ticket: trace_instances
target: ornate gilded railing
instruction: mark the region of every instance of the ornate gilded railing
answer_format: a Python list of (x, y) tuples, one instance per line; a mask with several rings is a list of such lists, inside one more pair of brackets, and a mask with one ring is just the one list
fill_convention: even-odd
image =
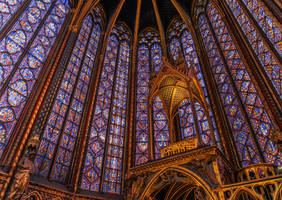
[(237, 175), (237, 179), (239, 182), (246, 181), (268, 177), (273, 176), (278, 174), (278, 170), (276, 166), (271, 164), (264, 163), (262, 164), (254, 164), (243, 168), (239, 171)]
[(189, 139), (177, 142), (174, 143), (161, 149), (161, 156), (162, 158), (170, 156), (180, 154), (178, 153), (183, 153), (193, 149), (196, 149), (198, 144), (198, 139), (196, 138), (189, 138)]

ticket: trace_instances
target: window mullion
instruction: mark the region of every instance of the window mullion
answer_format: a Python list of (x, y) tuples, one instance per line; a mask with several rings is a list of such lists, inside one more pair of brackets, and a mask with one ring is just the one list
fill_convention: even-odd
[[(85, 157), (85, 149), (87, 152), (88, 146), (89, 146), (87, 142), (83, 145), (83, 143), (86, 141), (82, 141), (84, 137), (88, 142), (89, 140), (90, 133), (89, 135), (88, 132), (83, 133), (83, 130), (85, 126), (85, 120), (88, 115), (88, 112), (91, 116), (91, 113), (88, 109), (90, 104), (87, 103), (91, 95), (95, 89), (93, 86), (95, 84), (91, 84), (95, 78), (95, 77), (97, 70), (96, 66), (99, 59), (98, 53), (100, 53), (102, 45), (101, 41), (102, 41), (104, 36), (100, 35), (98, 42), (96, 53), (96, 55), (94, 59), (93, 66), (91, 74), (89, 81), (89, 87), (87, 92), (87, 96), (85, 99), (85, 105), (88, 106), (83, 108), (83, 112), (81, 118), (81, 124), (82, 128), (79, 128), (79, 132), (82, 132), (78, 138), (75, 146), (73, 151), (74, 153), (71, 160), (72, 166), (71, 164), (70, 170), (71, 176), (69, 176), (68, 180), (68, 184), (73, 184), (74, 187), (79, 188), (81, 178), (76, 178), (77, 174), (83, 174), (83, 168)], [(79, 166), (78, 170), (74, 167)], [(94, 23), (93, 28), (97, 24)], [(76, 180), (73, 183), (72, 180)], [(74, 161), (78, 160), (78, 162)], [(75, 176), (75, 178), (72, 177)]]
[(112, 112), (113, 108), (115, 92), (115, 88), (117, 76), (117, 73), (119, 65), (118, 61), (119, 61), (120, 48), (120, 44), (121, 44), (120, 40), (118, 39), (119, 41), (117, 50), (114, 74), (113, 76), (114, 78), (111, 92), (111, 96), (109, 114), (106, 133), (104, 150), (102, 166), (102, 172), (100, 178), (100, 189), (99, 187), (100, 192), (103, 192), (103, 188), (104, 180), (105, 169), (107, 154), (109, 144), (109, 135), (111, 123), (111, 121), (113, 114)]
[(211, 23), (209, 17), (208, 17), (205, 12), (205, 17), (206, 17), (209, 28), (210, 31), (214, 39), (216, 46), (217, 49), (223, 62), (223, 66), (227, 73), (228, 77), (228, 78), (230, 81), (231, 86), (236, 96), (236, 98), (238, 101), (239, 107), (243, 115), (243, 116), (247, 123), (246, 124), (252, 136), (252, 138), (255, 144), (256, 149), (261, 160), (262, 161), (264, 162), (264, 157), (258, 145), (255, 135), (254, 131), (251, 125), (250, 120), (244, 108), (243, 103), (241, 99), (235, 83), (230, 72), (229, 68), (227, 64), (226, 58), (225, 58), (221, 48), (218, 40), (214, 31)]
[(20, 65), (28, 51), (30, 50), (30, 48), (39, 32), (43, 26), (46, 20), (55, 6), (56, 2), (57, 1), (54, 1), (48, 10), (45, 14), (45, 15), (41, 21), (39, 25), (31, 38), (29, 42), (26, 46), (23, 52), (16, 63), (15, 64), (13, 68), (8, 77), (7, 77), (0, 90), (0, 97), (3, 95), (10, 82), (14, 75), (17, 70), (18, 66)]
[[(51, 177), (54, 173), (54, 167), (58, 156), (58, 152), (61, 140), (62, 140), (63, 132), (65, 128), (67, 119), (71, 108), (70, 108), (74, 99), (74, 95), (76, 90), (80, 75), (81, 75), (81, 71), (83, 67), (84, 61), (90, 41), (92, 32), (94, 26), (92, 22), (92, 26), (88, 35), (87, 43), (86, 43), (84, 51), (79, 68), (78, 72), (77, 73), (75, 82), (70, 96), (70, 101), (66, 112), (64, 118), (61, 129), (60, 128), (59, 136), (54, 152), (54, 157), (51, 164), (48, 176), (49, 181), (50, 180), (52, 179)], [(67, 70), (68, 70), (66, 66), (66, 69), (65, 74)], [(60, 90), (60, 89), (61, 88), (57, 89)]]
[[(151, 157), (154, 161), (155, 157), (155, 143), (156, 143), (154, 135), (154, 121), (155, 123), (154, 117), (154, 113), (153, 109), (154, 105), (154, 98), (152, 98), (151, 107), (150, 107), (148, 103), (148, 109), (152, 110), (150, 111), (152, 112), (148, 112), (148, 116), (150, 114), (152, 115), (147, 117), (151, 118), (151, 125), (150, 123), (151, 129), (152, 130), (149, 134), (149, 139), (151, 135), (151, 140), (150, 140), (152, 148), (151, 147), (148, 149), (152, 151), (150, 152), (149, 153), (149, 160), (151, 160)], [(155, 72), (153, 68), (152, 67), (152, 58), (151, 51), (153, 44), (154, 43), (152, 43), (148, 45), (149, 61), (149, 72), (152, 73), (153, 71)], [(149, 74), (149, 78), (151, 75), (152, 74)], [(150, 84), (149, 87), (148, 85), (149, 89), (150, 89)]]
[(12, 16), (5, 22), (5, 26), (4, 24), (0, 29), (0, 41), (2, 41), (6, 35), (7, 35), (10, 30), (20, 17), (26, 9), (32, 0), (27, 0), (23, 2), (22, 5), (17, 8), (16, 12), (12, 14)]
[(269, 49), (273, 52), (277, 60), (281, 63), (281, 56), (275, 47), (274, 48), (275, 44), (274, 42), (271, 42), (266, 33), (262, 28), (254, 17), (251, 13), (250, 11), (242, 0), (237, 0), (238, 2), (242, 7), (245, 13), (248, 17), (255, 28), (263, 37), (262, 37), (265, 42), (265, 43)]

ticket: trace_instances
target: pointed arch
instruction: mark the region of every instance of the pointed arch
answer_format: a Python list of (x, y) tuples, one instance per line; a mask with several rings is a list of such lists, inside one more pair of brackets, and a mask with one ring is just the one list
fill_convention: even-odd
[(132, 34), (128, 26), (123, 22), (118, 22), (112, 30), (108, 41), (107, 42), (107, 47), (101, 73), (99, 79), (99, 84), (96, 96), (96, 100), (92, 115), (90, 131), (89, 132), (87, 148), (81, 179), (80, 188), (83, 190), (120, 194), (123, 174), (124, 146), (127, 133), (127, 110), (129, 63), (132, 39)]
[(41, 195), (38, 191), (33, 191), (31, 192), (26, 195), (24, 195), (22, 199), (25, 200), (42, 200), (43, 199)]
[[(160, 137), (161, 132), (159, 131), (164, 130), (163, 134), (168, 135), (168, 130), (164, 129), (167, 125), (161, 128), (157, 126), (158, 122), (167, 124), (167, 119), (166, 119), (163, 107), (159, 102), (157, 102), (159, 106), (153, 104), (153, 108), (150, 108), (148, 104), (149, 86), (149, 82), (151, 73), (159, 71), (162, 64), (162, 52), (161, 45), (160, 36), (156, 28), (152, 27), (148, 27), (141, 31), (138, 38), (137, 65), (137, 70), (136, 77), (137, 81), (136, 102), (136, 114), (135, 118), (136, 122), (135, 133), (135, 166), (146, 162), (151, 159), (151, 156), (155, 158), (155, 159), (160, 157), (160, 146), (167, 145), (168, 139), (162, 140), (166, 137)], [(152, 116), (153, 119), (153, 127), (149, 127), (149, 121)], [(162, 119), (156, 118), (161, 115)], [(150, 112), (152, 115), (150, 117)], [(155, 109), (151, 110), (148, 109)]]
[(82, 116), (85, 109), (85, 102), (88, 92), (90, 86), (89, 83), (95, 68), (94, 63), (103, 25), (99, 19), (100, 15), (98, 10), (94, 10), (92, 14), (87, 17), (83, 23), (69, 61), (57, 92), (55, 100), (51, 112), (46, 120), (47, 124), (44, 128), (41, 142), (35, 161), (36, 174), (63, 183), (65, 182), (70, 168), (74, 150), (75, 148)]
[(161, 177), (166, 173), (171, 171), (173, 172), (177, 172), (190, 179), (196, 184), (194, 185), (200, 186), (205, 192), (207, 196), (209, 196), (210, 199), (215, 200), (217, 199), (212, 191), (212, 190), (209, 184), (193, 171), (181, 166), (176, 166), (174, 167), (168, 167), (161, 170), (156, 173), (151, 177), (150, 178), (141, 194), (140, 195), (139, 199), (141, 200), (145, 199), (150, 196), (151, 192), (154, 192), (151, 189), (154, 184), (154, 183), (158, 182), (159, 177)]
[(232, 200), (239, 200), (239, 199), (241, 195), (248, 196), (248, 199), (253, 200), (264, 200), (261, 197), (254, 192), (248, 188), (242, 187), (244, 188), (237, 189), (234, 193), (230, 198)]
[[(215, 138), (219, 148), (220, 146), (219, 137), (217, 133), (217, 128), (214, 119), (214, 115), (212, 109), (207, 115), (201, 107), (199, 103), (189, 100), (185, 100), (179, 108), (179, 117), (182, 139), (186, 139), (190, 137), (196, 137), (197, 134), (200, 134), (204, 144), (213, 144), (213, 134), (215, 134)], [(172, 59), (177, 60), (181, 52), (185, 58), (187, 68), (193, 67), (196, 73), (199, 80), (207, 101), (209, 104), (209, 99), (204, 78), (202, 72), (201, 68), (192, 37), (192, 36), (187, 27), (177, 15), (176, 17), (171, 20), (167, 33), (168, 42), (169, 50)]]

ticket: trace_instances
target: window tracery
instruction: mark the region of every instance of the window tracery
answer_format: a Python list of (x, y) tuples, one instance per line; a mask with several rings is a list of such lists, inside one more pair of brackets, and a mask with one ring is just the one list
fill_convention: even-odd
[[(196, 128), (200, 133), (201, 137), (204, 144), (213, 144), (213, 140), (212, 135), (214, 131), (216, 142), (219, 143), (219, 139), (216, 128), (212, 111), (209, 112), (209, 116), (206, 116), (206, 113), (198, 102), (192, 102), (189, 100), (185, 100), (179, 108), (180, 127), (181, 129), (182, 139), (188, 139), (186, 138), (196, 137)], [(181, 51), (184, 55), (187, 67), (193, 67), (196, 73), (201, 85), (205, 95), (207, 102), (209, 102), (208, 95), (204, 79), (200, 66), (198, 58), (192, 37), (185, 24), (180, 21), (181, 20), (177, 18), (172, 21), (172, 25), (169, 30), (168, 34), (169, 44), (169, 48), (171, 53), (174, 60), (177, 60)], [(197, 118), (195, 121), (194, 114)]]
[(64, 182), (68, 173), (71, 164), (72, 156), (74, 150), (79, 128), (86, 97), (89, 86), (90, 77), (94, 67), (94, 62), (101, 32), (101, 25), (96, 18), (99, 18), (98, 13), (93, 18), (90, 14), (85, 20), (83, 24), (71, 56), (55, 101), (50, 115), (47, 121), (47, 125), (43, 133), (43, 137), (35, 161), (36, 174), (45, 177), (49, 176), (54, 180), (61, 182)]
[(84, 190), (95, 191), (100, 191), (101, 187), (103, 192), (120, 194), (122, 178), (124, 156), (123, 156), (126, 133), (127, 99), (129, 62), (130, 54), (131, 36), (127, 28), (122, 24), (118, 24), (113, 28), (108, 42), (98, 89), (96, 103), (92, 116), (92, 120), (90, 129), (88, 145), (86, 155), (81, 181), (80, 188)]
[[(282, 75), (282, 70), (278, 60), (275, 55), (271, 48), (267, 45), (266, 40), (252, 21), (246, 11), (246, 7), (242, 4), (240, 0), (226, 0), (227, 3), (234, 15), (236, 19), (246, 36), (257, 57), (268, 75), (277, 91), (280, 96), (282, 95), (282, 81), (281, 83)], [(282, 46), (281, 42), (282, 38), (282, 34), (280, 25), (277, 21), (272, 15), (261, 1), (254, 0), (254, 1), (243, 0), (243, 1), (252, 14), (275, 47), (277, 52), (281, 55), (282, 50)]]
[(149, 121), (149, 117), (148, 109), (152, 109), (153, 129), (153, 152), (155, 160), (160, 158), (160, 148), (169, 145), (169, 134), (168, 121), (165, 114), (162, 103), (158, 97), (154, 97), (153, 104), (152, 108), (148, 108), (149, 82), (151, 72), (159, 72), (162, 64), (162, 52), (160, 42), (160, 37), (158, 33), (153, 30), (145, 30), (140, 34), (139, 38), (137, 62), (137, 79), (136, 116), (135, 139), (136, 137), (135, 145), (136, 143), (135, 158), (135, 165), (146, 163), (149, 159), (149, 132), (148, 127)]
[[(207, 18), (204, 13), (199, 16), (199, 24), (201, 33), (208, 55), (217, 86), (228, 117), (229, 122), (232, 129), (234, 138), (243, 166), (253, 163), (258, 163), (263, 162), (260, 157), (258, 147), (263, 152), (263, 158), (267, 162), (281, 166), (281, 154), (270, 139), (273, 126), (248, 72), (245, 65), (242, 60), (222, 18), (214, 4), (213, 5), (210, 1), (207, 6), (206, 12)], [(256, 139), (259, 145), (259, 146), (256, 145)], [(255, 134), (253, 138), (252, 132)], [(214, 33), (215, 39), (212, 33)]]
[[(2, 155), (7, 144), (13, 132), (15, 126), (30, 95), (39, 75), (50, 50), (51, 49), (69, 10), (69, 4), (64, 0), (45, 1), (37, 0), (32, 0), (28, 6), (5, 37), (0, 42), (1, 49), (0, 56), (0, 105), (0, 133), (0, 155)], [(9, 2), (9, 4), (14, 2)]]

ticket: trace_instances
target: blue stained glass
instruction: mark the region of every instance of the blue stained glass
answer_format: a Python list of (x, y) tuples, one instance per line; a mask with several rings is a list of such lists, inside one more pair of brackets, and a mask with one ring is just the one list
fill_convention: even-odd
[[(226, 55), (230, 61), (234, 60), (227, 66), (229, 67), (237, 88), (246, 111), (247, 111), (248, 116), (251, 120), (251, 124), (256, 134), (258, 140), (262, 138), (266, 141), (266, 145), (260, 145), (261, 149), (266, 156), (268, 162), (274, 164), (278, 164), (282, 157), (282, 153), (278, 151), (277, 146), (273, 145), (271, 140), (270, 135), (274, 128), (265, 109), (252, 81), (249, 75), (243, 62), (241, 61), (240, 56), (235, 46), (232, 41), (231, 37), (228, 32), (221, 17), (218, 12), (213, 8), (215, 8), (212, 4), (208, 4), (207, 12), (210, 17), (213, 27), (221, 44), (225, 57)], [(263, 109), (263, 114), (259, 118), (254, 116), (254, 111), (258, 109)], [(224, 44), (225, 40), (222, 39), (221, 35), (225, 35), (227, 41), (230, 41), (230, 47), (226, 48)], [(244, 75), (242, 79), (237, 79), (237, 71), (243, 71)], [(264, 132), (268, 132), (264, 134), (259, 127), (259, 125), (265, 127)], [(216, 15), (217, 20), (216, 21), (212, 18)], [(275, 149), (275, 151), (269, 151), (269, 149)]]
[(154, 155), (155, 159), (159, 159), (161, 157), (161, 153), (160, 149), (164, 147), (169, 145), (170, 142), (169, 133), (168, 121), (161, 101), (159, 97), (155, 97), (153, 104), (153, 120), (154, 140)]
[[(110, 131), (108, 137), (109, 137), (108, 142), (108, 150), (105, 157), (106, 161), (106, 165), (105, 170), (111, 170), (111, 178), (109, 181), (105, 176), (103, 187), (104, 192), (106, 192), (108, 187), (109, 189), (113, 182), (116, 186), (109, 191), (117, 194), (120, 190), (121, 184), (120, 174), (122, 174), (122, 164), (124, 140), (125, 134), (124, 136), (125, 128), (125, 121), (126, 117), (125, 112), (127, 107), (126, 103), (127, 97), (127, 91), (128, 71), (130, 51), (130, 45), (126, 42), (122, 42), (120, 45), (119, 56), (116, 75), (116, 83), (115, 87), (112, 111), (112, 118), (110, 122)], [(116, 148), (120, 149), (118, 155), (116, 150)], [(119, 84), (123, 82), (123, 84)]]
[[(187, 67), (193, 66), (203, 90), (206, 98), (207, 102), (209, 102), (207, 91), (205, 84), (204, 78), (202, 73), (193, 40), (191, 35), (186, 26), (180, 19), (175, 19), (172, 23), (169, 34), (170, 46), (171, 53), (174, 55), (174, 51), (178, 53), (177, 51), (183, 51)], [(210, 127), (208, 120), (202, 108), (197, 102), (193, 105), (198, 119), (197, 119), (199, 124), (195, 124), (193, 117), (192, 108), (190, 101), (186, 100), (181, 105), (179, 109), (180, 126), (181, 128), (182, 138), (185, 139), (193, 137), (196, 137), (195, 126), (199, 127), (204, 143), (208, 144), (212, 144), (211, 133), (212, 129), (214, 131), (215, 137), (219, 147), (220, 147), (216, 127)], [(213, 126), (214, 122), (214, 117), (212, 111), (209, 111), (210, 117), (212, 123), (211, 126)], [(177, 59), (178, 55), (174, 58)]]
[(152, 68), (157, 72), (159, 72), (160, 69), (162, 64), (162, 53), (160, 44), (153, 44), (151, 51), (152, 61)]
[[(137, 89), (136, 124), (136, 141), (135, 164), (137, 165), (148, 162), (149, 137), (148, 122), (149, 124), (148, 115), (148, 103), (149, 85), (150, 71), (152, 70), (159, 71), (162, 64), (162, 53), (160, 43), (160, 37), (158, 33), (152, 30), (147, 30), (140, 33), (139, 38), (138, 44), (139, 44), (138, 50), (137, 77)], [(167, 142), (162, 142), (164, 138), (163, 138), (161, 134), (156, 134), (159, 130), (156, 129), (166, 129), (167, 127), (167, 123), (163, 109), (162, 105), (157, 108), (161, 111), (157, 116), (157, 114), (153, 117), (155, 121), (156, 128), (155, 132), (157, 137), (154, 137), (155, 142), (154, 143), (158, 151), (161, 145), (162, 146), (166, 145)], [(156, 157), (157, 158), (161, 157), (159, 153)], [(168, 140), (169, 136), (167, 135), (166, 141)], [(164, 120), (157, 120), (162, 118)], [(158, 140), (158, 142), (155, 141)]]
[(281, 56), (282, 50), (282, 36), (281, 25), (279, 22), (273, 15), (269, 10), (262, 0), (242, 0), (242, 1), (246, 6), (249, 10), (255, 19), (271, 41), (272, 42), (279, 53)]
[[(5, 59), (0, 61), (2, 65), (1, 67), (4, 71), (3, 78), (1, 84), (6, 80), (9, 75), (11, 79), (6, 89), (0, 98), (0, 116), (2, 112), (2, 125), (6, 127), (5, 140), (2, 140), (2, 144), (0, 151), (0, 155), (2, 155), (4, 149), (11, 135), (13, 129), (21, 113), (37, 79), (49, 52), (53, 45), (57, 35), (64, 21), (69, 9), (68, 4), (63, 0), (57, 0), (49, 15), (46, 19), (27, 52), (17, 69), (14, 70), (14, 73), (11, 73), (15, 63), (23, 51), (34, 32), (40, 23), (42, 23), (42, 19), (51, 5), (50, 1), (31, 1), (30, 5), (15, 24), (6, 37), (0, 42), (0, 46), (3, 47), (0, 53), (0, 58)], [(52, 36), (47, 36), (45, 28), (52, 21), (56, 26), (56, 33)], [(64, 15), (59, 16), (56, 21), (53, 20), (54, 16), (57, 16), (56, 11), (58, 7), (64, 8)], [(40, 10), (40, 15), (33, 19), (32, 24), (29, 18), (34, 14), (35, 10)], [(24, 28), (27, 23), (31, 28), (30, 32), (24, 29)], [(48, 44), (42, 41), (42, 37), (48, 40)], [(19, 34), (17, 36), (13, 35), (15, 33)], [(7, 44), (13, 45), (11, 47)], [(22, 34), (24, 31), (24, 37)]]
[(0, 31), (5, 25), (17, 10), (23, 2), (25, 0), (1, 0), (0, 3)]
[[(199, 25), (202, 37), (208, 54), (209, 62), (211, 63), (212, 71), (213, 71), (217, 86), (220, 95), (226, 112), (228, 115), (228, 119), (230, 126), (232, 129), (234, 139), (237, 147), (241, 162), (245, 166), (258, 161), (259, 162), (258, 158), (258, 154), (256, 153), (252, 155), (252, 157), (250, 153), (243, 153), (245, 152), (249, 152), (248, 148), (249, 149), (255, 149), (255, 145), (252, 138), (249, 136), (249, 132), (245, 121), (241, 113), (238, 103), (237, 97), (234, 92), (229, 79), (227, 77), (227, 72), (223, 66), (223, 62), (218, 51), (216, 47), (215, 41), (210, 31), (206, 17), (204, 15), (200, 15), (199, 20)], [(241, 121), (241, 127), (239, 130), (236, 125), (237, 121)], [(226, 101), (226, 95), (228, 98), (231, 97), (231, 101)], [(229, 110), (232, 110), (232, 113), (230, 114)], [(251, 156), (245, 156), (250, 155)]]
[[(281, 97), (282, 93), (281, 81), (282, 79), (282, 69), (279, 65), (279, 61), (276, 59), (274, 54), (265, 42), (263, 37), (260, 33), (255, 27), (251, 20), (246, 13), (244, 9), (245, 7), (240, 4), (238, 0), (226, 0), (229, 6), (236, 18), (252, 47), (259, 60), (263, 66), (266, 72), (272, 81), (274, 86), (277, 90)], [(259, 21), (260, 25), (264, 27), (266, 32), (270, 35), (270, 39), (274, 42), (276, 47), (281, 55), (281, 50), (282, 46), (281, 41), (282, 34), (281, 31), (281, 27), (277, 29), (277, 23), (275, 18), (271, 17), (272, 19), (269, 27), (263, 26), (266, 25), (264, 18), (268, 19), (269, 18), (268, 14), (271, 15), (271, 13), (265, 11), (268, 9), (266, 8), (261, 1), (254, 1), (260, 3), (254, 4), (250, 1), (247, 7), (251, 10), (261, 10), (262, 13), (258, 15), (253, 13)], [(271, 29), (278, 30), (278, 32), (271, 31)], [(248, 0), (244, 0), (245, 4), (247, 4)]]
[[(19, 19), (14, 25), (8, 33), (6, 37), (0, 42), (1, 51), (0, 52), (0, 64), (2, 64), (3, 73), (2, 78), (0, 81), (0, 86), (2, 86), (12, 71), (15, 64), (18, 60), (32, 36), (41, 22), (44, 16), (50, 7), (52, 2), (46, 2), (38, 0), (33, 0)], [(37, 67), (36, 66), (41, 63), (36, 62), (33, 66)], [(33, 62), (29, 64), (34, 64)]]
[(148, 85), (149, 87), (149, 50), (144, 43), (140, 47), (139, 45), (138, 54), (138, 61), (137, 88), (137, 109), (136, 113), (137, 117), (136, 122), (137, 120), (136, 133), (136, 165), (146, 162), (148, 159), (148, 143), (149, 145), (148, 139), (149, 135), (148, 128), (148, 103), (146, 99), (148, 96), (149, 90)]
[[(64, 78), (66, 81), (61, 82), (61, 88), (59, 91), (57, 99), (68, 107), (71, 102), (70, 96), (75, 87), (74, 88), (76, 77), (77, 79), (77, 74), (65, 73)], [(46, 177), (48, 175), (46, 174), (41, 174), (43, 173), (39, 170), (44, 163), (47, 162), (47, 158), (52, 161), (55, 152), (51, 152), (54, 154), (47, 154), (47, 152), (42, 151), (38, 151), (44, 153), (36, 156), (43, 158), (39, 164), (39, 162), (35, 162), (35, 166), (38, 170), (39, 171), (39, 175)], [(86, 37), (87, 38), (90, 32), (90, 27), (86, 25), (88, 24), (92, 24), (91, 16), (87, 17), (83, 24), (82, 28), (79, 35), (84, 37), (78, 37), (81, 39)], [(51, 125), (58, 131), (62, 131), (61, 130), (63, 126), (63, 123), (57, 120)], [(56, 180), (63, 181), (64, 177), (60, 174), (59, 169), (56, 169), (55, 177), (52, 177)], [(54, 113), (58, 112), (56, 104), (53, 106), (52, 113)], [(68, 112), (65, 112), (59, 117), (63, 119), (67, 113)], [(43, 142), (45, 139), (45, 142), (52, 143), (45, 137), (43, 137)], [(55, 145), (57, 145), (58, 139), (52, 142)], [(64, 156), (58, 153), (57, 156), (61, 158)], [(81, 57), (79, 57), (77, 62), (81, 63)], [(67, 71), (68, 73), (69, 67), (69, 66), (73, 64), (70, 62), (68, 66)], [(87, 44), (87, 40), (83, 40), (85, 46)], [(65, 90), (65, 85), (68, 85), (69, 89)], [(81, 42), (79, 39), (76, 43), (77, 44)], [(47, 130), (46, 128), (44, 132), (48, 131)], [(65, 151), (58, 151), (61, 152), (67, 152)], [(72, 56), (76, 56), (74, 53)], [(73, 77), (73, 79), (72, 79), (68, 77)]]
[[(130, 37), (126, 28), (122, 25), (116, 25), (112, 30), (107, 46), (97, 94), (97, 98), (92, 116), (88, 146), (81, 181), (80, 188), (84, 190), (99, 191), (100, 185), (102, 184), (103, 192), (115, 193), (120, 194), (122, 166), (125, 131), (126, 106), (127, 96), (127, 86), (129, 62), (129, 55), (130, 48), (129, 43)], [(104, 178), (101, 183), (100, 183), (102, 168), (102, 163), (105, 163)], [(107, 151), (105, 153), (105, 142), (108, 141)], [(114, 79), (116, 80), (114, 86)], [(104, 158), (104, 152), (106, 157)], [(108, 129), (109, 131), (107, 136)]]
[[(66, 120), (64, 124), (57, 120), (50, 125), (61, 134), (52, 141), (47, 137), (43, 136), (43, 141), (58, 146), (57, 152), (53, 152), (39, 151), (35, 164), (38, 172), (41, 176), (46, 176), (49, 170), (45, 169), (44, 171), (40, 170), (42, 165), (54, 159), (54, 168), (51, 172), (51, 178), (60, 182), (64, 182), (70, 166), (72, 154), (75, 144), (79, 126), (83, 108), (88, 88), (88, 85), (94, 62), (89, 62), (88, 58), (90, 54), (93, 58), (95, 58), (101, 31), (99, 24), (93, 24), (92, 16), (88, 16), (84, 22), (82, 27), (72, 55), (66, 71), (59, 91), (57, 100), (53, 107), (51, 115), (60, 112), (60, 119), (66, 117)], [(71, 94), (74, 94), (73, 99), (70, 98)], [(79, 48), (82, 53), (75, 50)], [(85, 58), (81, 57), (85, 54)], [(74, 59), (76, 63), (73, 62)]]
[[(266, 111), (263, 112), (263, 115), (259, 114), (257, 115), (253, 114), (264, 109), (262, 102), (254, 86), (243, 62), (241, 61), (240, 56), (236, 48), (220, 15), (213, 4), (209, 3), (207, 7), (207, 13), (210, 19), (212, 25), (215, 32), (221, 48), (226, 59), (231, 73), (230, 74), (234, 81), (246, 111), (251, 122), (250, 124), (253, 128), (256, 134), (256, 138), (259, 142), (261, 149), (265, 155), (267, 161), (275, 164), (279, 164), (278, 160), (281, 160), (281, 153), (276, 151), (270, 151), (268, 150), (270, 146), (276, 148), (272, 143), (269, 137), (269, 135), (273, 129), (273, 126), (270, 120)], [(254, 159), (248, 163), (244, 161), (242, 163), (247, 165), (253, 162), (260, 162), (258, 158), (253, 151), (247, 149), (256, 149), (252, 146), (243, 150), (241, 146), (237, 142), (238, 151), (242, 153), (242, 158)], [(242, 118), (236, 118), (233, 123), (233, 128), (237, 130), (242, 130), (245, 122)], [(222, 95), (225, 100), (226, 104), (236, 103), (236, 99), (234, 94), (228, 94), (226, 95)], [(251, 138), (251, 135), (248, 133), (245, 137)], [(249, 156), (247, 158), (244, 152), (248, 152)], [(230, 116), (235, 115), (235, 112), (233, 111)], [(251, 144), (250, 142), (247, 142), (247, 146)], [(261, 130), (262, 125), (265, 129)], [(228, 77), (224, 78), (226, 82)], [(231, 108), (234, 109), (234, 106)]]

